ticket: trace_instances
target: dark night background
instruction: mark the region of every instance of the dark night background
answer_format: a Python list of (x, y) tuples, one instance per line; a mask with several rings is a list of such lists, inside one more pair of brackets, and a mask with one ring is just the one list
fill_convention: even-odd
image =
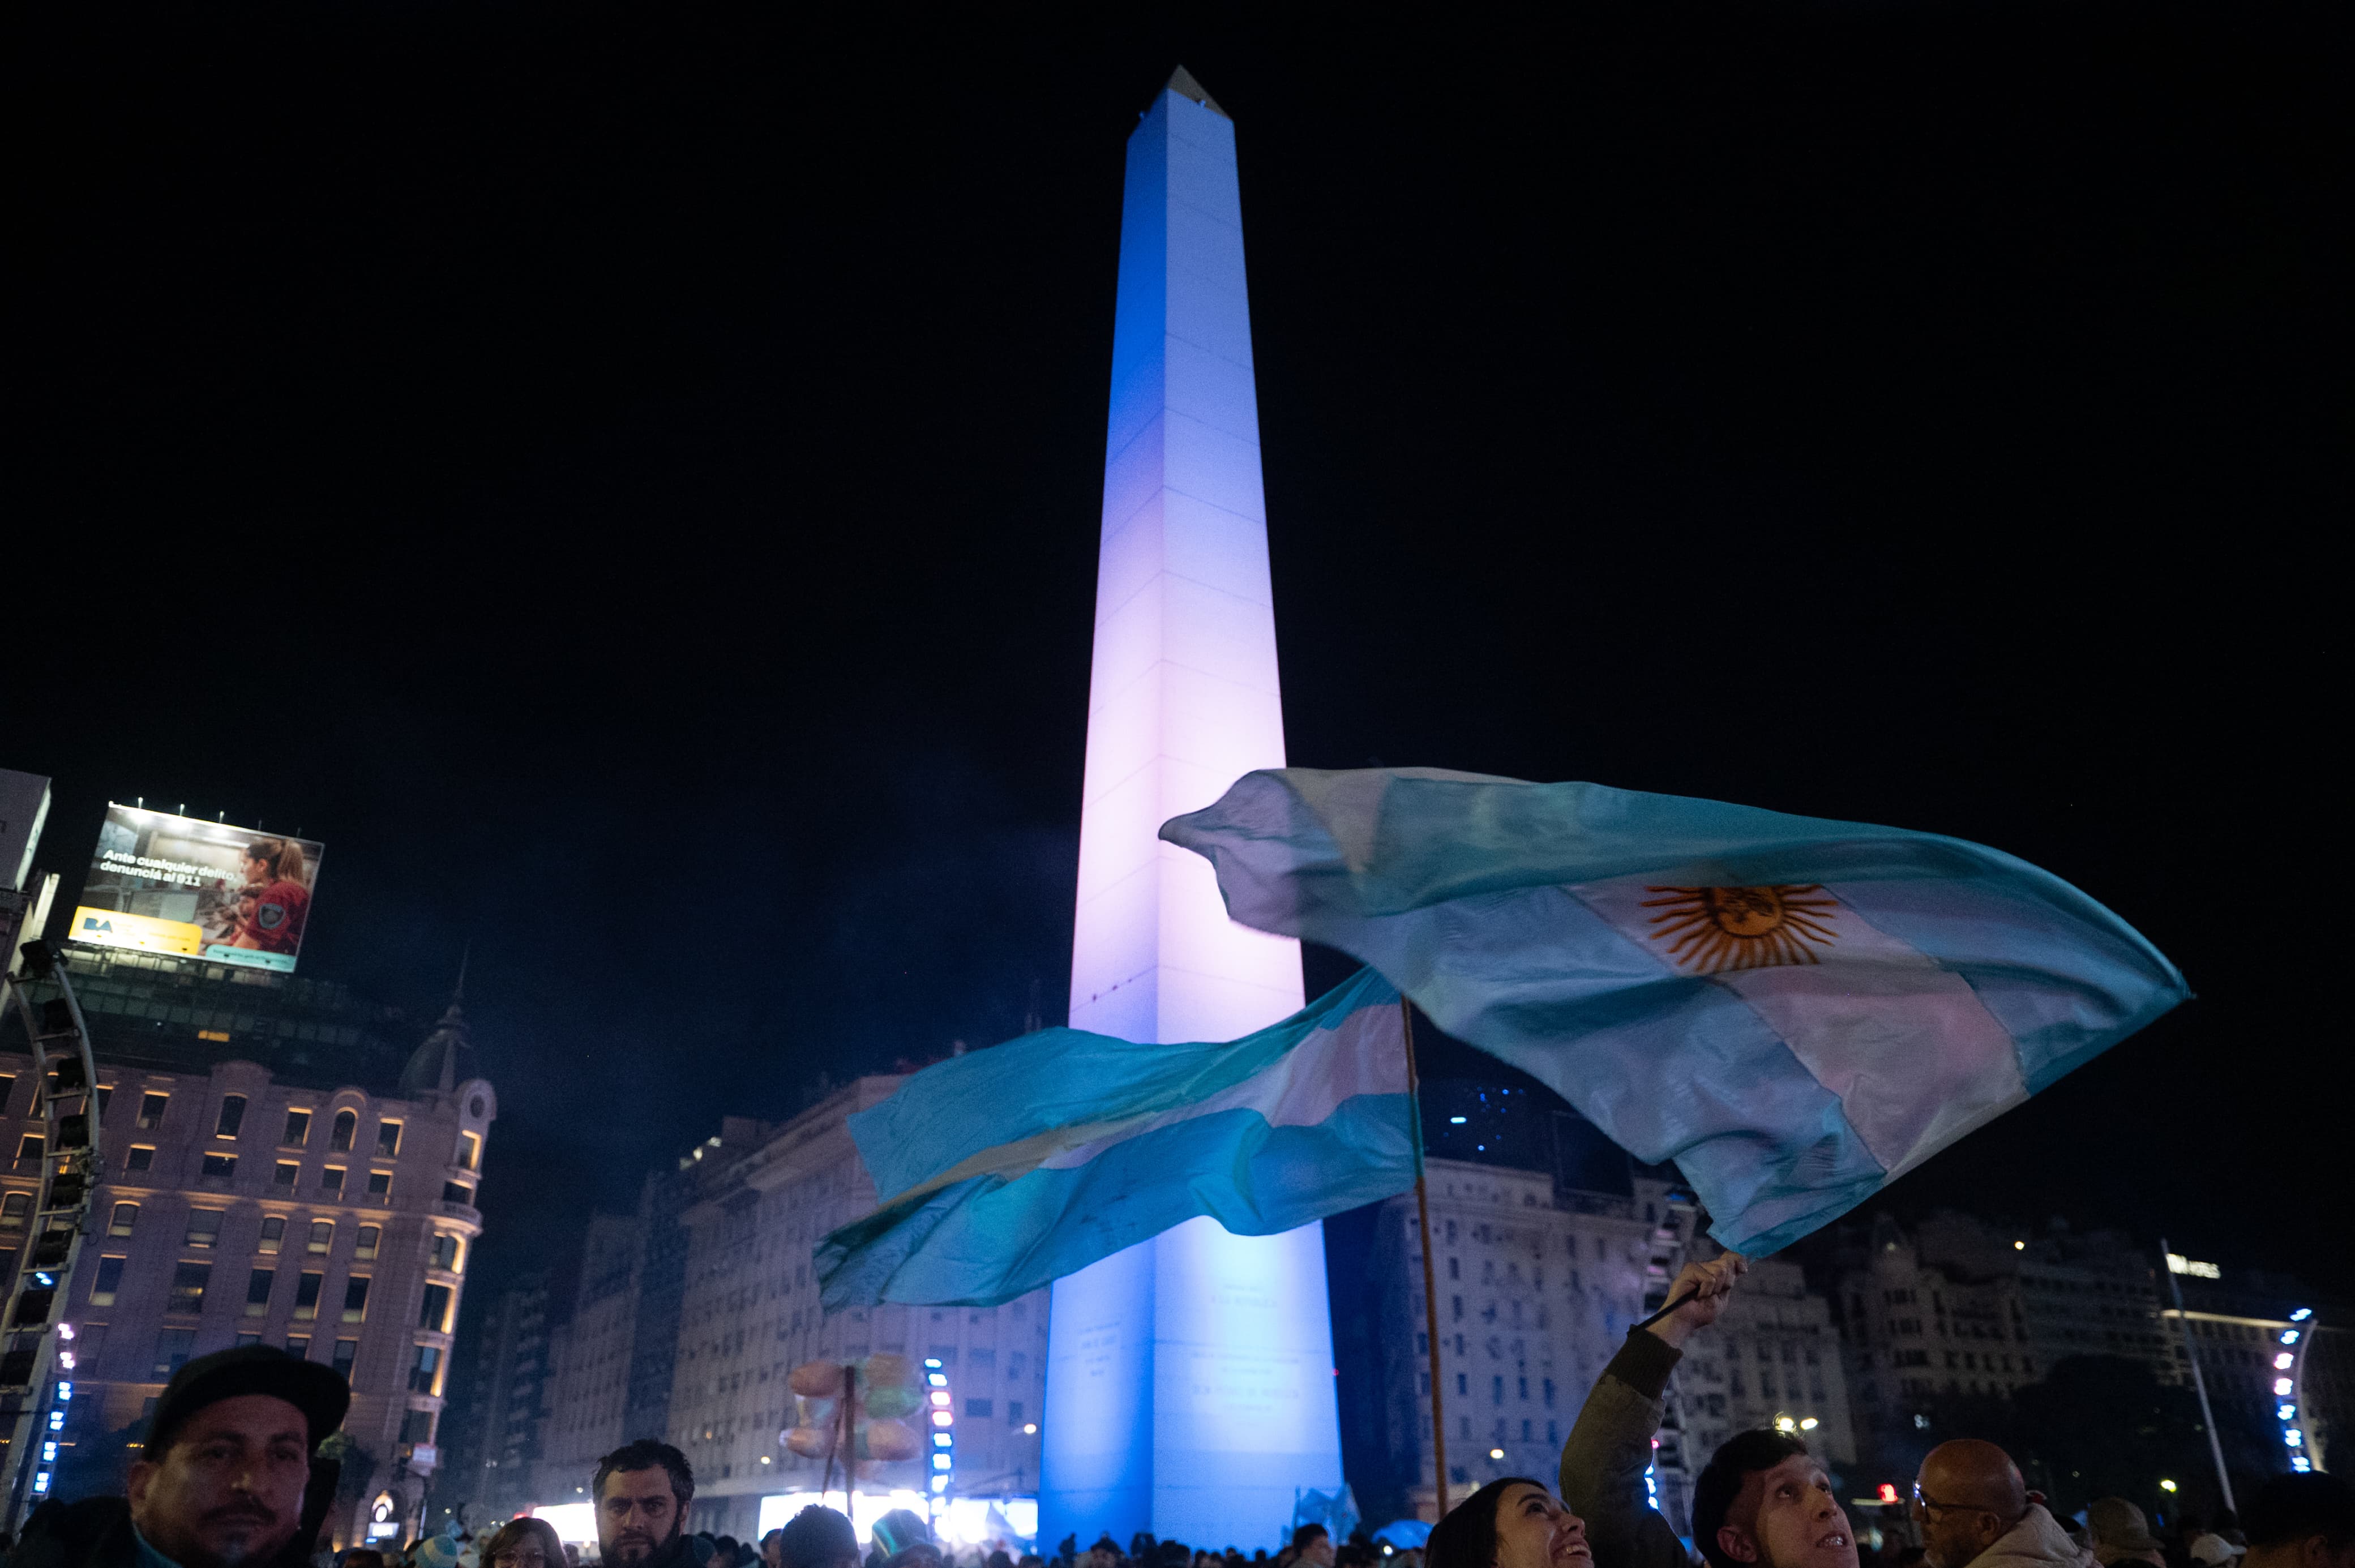
[(975, 16), (874, 11), (859, 34), (773, 12), (411, 5), (224, 15), (106, 12), (0, 49), (15, 113), (5, 231), (9, 661), (0, 763), (56, 776), (44, 863), (75, 882), (110, 796), (304, 831), (328, 847), (304, 967), (410, 1005), (421, 1031), (471, 943), (470, 1016), (504, 1110), (487, 1162), (485, 1281), (547, 1261), (726, 1114), (790, 1115), (809, 1083), (1015, 1033), (1035, 994), (1060, 1019), (1068, 957), (1124, 136), (1178, 61), (1238, 122), (1289, 746), (1298, 764), (1417, 763), (1690, 794), (1964, 835), (2051, 867), (2122, 912), (2183, 966), (2200, 998), (1900, 1184), (1892, 1201), (2130, 1224), (2232, 1266), (2271, 1263), (2355, 1294), (2355, 1262), (2314, 1243), (2350, 1200), (2341, 1101), (2345, 899), (2318, 847), (2347, 804), (2335, 739), (2346, 612), (2313, 544), (2346, 506), (2346, 37), (2324, 8), (1837, 5), (1404, 20), (1291, 8)]

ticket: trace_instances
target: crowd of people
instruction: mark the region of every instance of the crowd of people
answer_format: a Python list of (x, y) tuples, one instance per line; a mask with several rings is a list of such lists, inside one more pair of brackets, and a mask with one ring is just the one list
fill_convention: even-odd
[[(2243, 1516), (2221, 1515), (2205, 1529), (2179, 1519), (2169, 1541), (2155, 1536), (2143, 1511), (2125, 1498), (2097, 1499), (2079, 1520), (2058, 1520), (2000, 1446), (1967, 1436), (1939, 1445), (1921, 1463), (1908, 1511), (1914, 1541), (1860, 1543), (1823, 1463), (1796, 1434), (1758, 1429), (1735, 1435), (1711, 1456), (1693, 1486), (1691, 1549), (1648, 1500), (1645, 1479), (1664, 1412), (1663, 1392), (1689, 1339), (1721, 1315), (1745, 1265), (1733, 1254), (1686, 1267), (1670, 1290), (1675, 1309), (1632, 1332), (1586, 1399), (1561, 1454), (1557, 1489), (1532, 1477), (1496, 1479), (1450, 1507), (1421, 1550), (1394, 1550), (1357, 1535), (1337, 1543), (1322, 1525), (1305, 1525), (1274, 1554), (1134, 1536), (1124, 1549), (1106, 1535), (1082, 1550), (1073, 1535), (1058, 1543), (1051, 1568), (1690, 1568), (1696, 1550), (1708, 1568), (2355, 1568), (2355, 1486), (2321, 1472), (2276, 1476), (2254, 1493)], [(124, 1496), (43, 1503), (13, 1547), (0, 1539), (0, 1568), (580, 1568), (581, 1553), (542, 1519), (516, 1518), (476, 1541), (452, 1528), (391, 1553), (358, 1547), (336, 1557), (318, 1543), (336, 1491), (336, 1468), (317, 1451), (346, 1416), (350, 1390), (331, 1369), (262, 1346), (247, 1346), (192, 1360), (166, 1384)], [(844, 1513), (813, 1505), (756, 1543), (685, 1530), (696, 1487), (689, 1463), (676, 1446), (644, 1438), (605, 1456), (591, 1479), (601, 1568), (1050, 1568), (1041, 1556), (940, 1542), (921, 1513), (895, 1509), (873, 1522), (866, 1547)]]

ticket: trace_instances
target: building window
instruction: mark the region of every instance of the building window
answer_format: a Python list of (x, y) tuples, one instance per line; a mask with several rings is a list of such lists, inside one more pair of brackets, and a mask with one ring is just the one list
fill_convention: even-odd
[(412, 1409), (405, 1413), (400, 1442), (410, 1445), (428, 1444), (432, 1442), (434, 1413), (429, 1411)]
[(108, 1234), (119, 1237), (128, 1237), (133, 1233), (141, 1207), (135, 1203), (119, 1203), (112, 1206)]
[(370, 1283), (369, 1275), (353, 1275), (348, 1280), (340, 1320), (346, 1323), (364, 1322)]
[(134, 1146), (127, 1150), (124, 1167), (125, 1173), (136, 1173), (148, 1171), (152, 1167), (155, 1150), (152, 1146)]
[(356, 1339), (338, 1339), (335, 1343), (332, 1363), (335, 1371), (348, 1381), (356, 1355), (357, 1343)]
[(1504, 1398), (1504, 1379), (1500, 1374), (1492, 1378), (1492, 1403), (1500, 1406)]
[(204, 1263), (181, 1263), (176, 1264), (165, 1308), (167, 1314), (200, 1314), (212, 1264)]
[(232, 1154), (206, 1153), (202, 1157), (201, 1177), (208, 1180), (226, 1180), (233, 1179), (238, 1157)]
[(155, 1361), (150, 1374), (154, 1381), (166, 1381), (186, 1362), (192, 1355), (196, 1330), (192, 1328), (165, 1328), (158, 1335)]
[(372, 1203), (389, 1205), (389, 1195), (392, 1174), (385, 1171), (372, 1171), (368, 1174), (367, 1192), (368, 1200)]
[(982, 1398), (968, 1398), (965, 1402), (964, 1414), (969, 1419), (987, 1419), (993, 1415), (993, 1400)]
[(411, 1392), (431, 1395), (438, 1371), (441, 1355), (440, 1349), (431, 1346), (417, 1347), (416, 1360), (411, 1368), (409, 1385)]
[(136, 1122), (139, 1130), (153, 1130), (159, 1126), (165, 1114), (169, 1096), (164, 1093), (148, 1093), (144, 1095), (140, 1113)]
[(306, 1359), (311, 1339), (310, 1336), (289, 1334), (284, 1342), (284, 1348), (289, 1354), (299, 1359)]
[(7, 1193), (5, 1198), (0, 1198), (0, 1229), (23, 1229), (31, 1208), (32, 1195), (27, 1192), (16, 1191)]
[(442, 1200), (446, 1203), (471, 1207), (474, 1198), (473, 1189), (458, 1182), (445, 1182)]
[(331, 1249), (335, 1227), (332, 1221), (314, 1221), (310, 1223), (307, 1245), (308, 1252), (316, 1254), (324, 1254)]
[(37, 1162), (44, 1157), (46, 1147), (45, 1136), (27, 1133), (22, 1136), (16, 1157), (17, 1160)]
[(1018, 1401), (1008, 1401), (1007, 1405), (1007, 1421), (1010, 1425), (1020, 1426), (1024, 1421), (1024, 1403)]
[(281, 1140), (282, 1146), (300, 1147), (305, 1145), (312, 1115), (310, 1111), (289, 1109)]
[(461, 1133), (459, 1157), (459, 1163), (463, 1168), (471, 1171), (478, 1170), (481, 1144), (480, 1136), (473, 1132)]
[(186, 1245), (197, 1249), (208, 1249), (217, 1245), (223, 1215), (223, 1211), (191, 1210), (186, 1234)]
[(4, 1113), (12, 1093), (16, 1080), (14, 1075), (0, 1074), (0, 1113)]
[(429, 1262), (429, 1267), (456, 1273), (459, 1246), (459, 1240), (456, 1236), (444, 1233), (438, 1233), (433, 1237)]
[(324, 1168), (321, 1177), (320, 1189), (324, 1194), (340, 1195), (343, 1190), (346, 1171), (345, 1168), (329, 1166)]
[(217, 1125), (216, 1136), (233, 1138), (239, 1135), (248, 1099), (242, 1095), (226, 1095), (222, 1102)]
[(244, 1313), (245, 1317), (266, 1315), (274, 1277), (274, 1269), (255, 1268), (250, 1273), (249, 1289)]
[(297, 1320), (311, 1320), (316, 1317), (324, 1276), (321, 1273), (305, 1272), (299, 1275), (297, 1292), (293, 1316)]
[(424, 1287), (419, 1328), (430, 1331), (447, 1332), (451, 1287), (429, 1284)]
[(102, 1256), (100, 1261), (89, 1298), (90, 1305), (97, 1307), (114, 1304), (126, 1261), (123, 1256)]
[(286, 1227), (286, 1220), (281, 1216), (268, 1216), (261, 1221), (259, 1251), (266, 1254), (274, 1254), (280, 1252)]
[(298, 1163), (282, 1160), (274, 1165), (273, 1186), (290, 1190), (296, 1187), (299, 1178), (300, 1167)]
[(332, 1151), (340, 1152), (348, 1151), (353, 1148), (357, 1119), (354, 1112), (346, 1110), (336, 1113), (332, 1124), (330, 1147)]
[(398, 1156), (403, 1124), (398, 1121), (384, 1121), (379, 1124), (377, 1144), (377, 1152), (379, 1157), (391, 1157)]
[(380, 1228), (376, 1226), (360, 1226), (356, 1234), (355, 1259), (360, 1261), (373, 1260), (378, 1254), (380, 1237)]

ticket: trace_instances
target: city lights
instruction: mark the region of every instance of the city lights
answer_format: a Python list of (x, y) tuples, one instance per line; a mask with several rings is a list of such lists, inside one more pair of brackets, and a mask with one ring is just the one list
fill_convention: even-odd
[(1810, 1416), (1801, 1420), (1798, 1424), (1801, 1431), (1813, 1431), (1820, 1425), (1819, 1418)]
[(2174, 1480), (2168, 1478), (2162, 1478), (2158, 1483), (2161, 1489), (2172, 1494), (2178, 1490), (2178, 1485)]

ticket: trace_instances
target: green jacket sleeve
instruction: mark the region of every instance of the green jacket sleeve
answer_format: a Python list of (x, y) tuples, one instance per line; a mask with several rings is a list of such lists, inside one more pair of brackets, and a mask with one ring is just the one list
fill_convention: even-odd
[(1560, 1479), (1561, 1499), (1584, 1520), (1597, 1568), (1686, 1568), (1691, 1559), (1665, 1518), (1649, 1505), (1643, 1477), (1653, 1460), (1652, 1440), (1663, 1416), (1662, 1392), (1682, 1353), (1647, 1331), (1633, 1331), (1588, 1396), (1561, 1454)]

